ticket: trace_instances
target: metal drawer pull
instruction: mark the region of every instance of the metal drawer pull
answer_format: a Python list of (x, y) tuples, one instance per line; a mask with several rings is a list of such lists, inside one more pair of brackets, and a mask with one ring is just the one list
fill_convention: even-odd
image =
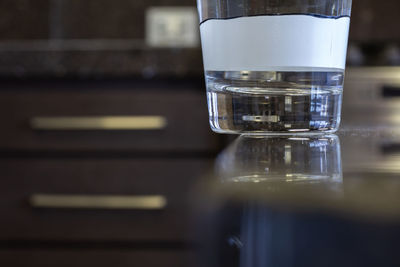
[(150, 196), (134, 196), (100, 195), (93, 196), (91, 195), (58, 195), (37, 194), (30, 196), (30, 203), (33, 208), (50, 208), (83, 209), (119, 209), (142, 210), (161, 210), (165, 208), (167, 204), (167, 199), (163, 196), (158, 195)]
[(167, 121), (165, 117), (159, 116), (95, 116), (93, 117), (36, 117), (31, 119), (30, 124), (33, 130), (159, 130), (164, 129), (167, 125)]

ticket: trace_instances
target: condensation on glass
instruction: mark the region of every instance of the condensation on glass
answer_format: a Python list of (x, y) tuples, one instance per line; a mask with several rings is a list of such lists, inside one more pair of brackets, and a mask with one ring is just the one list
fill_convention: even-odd
[(308, 133), (333, 132), (337, 130), (340, 123), (343, 86), (351, 8), (351, 0), (279, 0), (235, 0), (231, 1), (221, 0), (198, 0), (203, 56), (207, 89), (210, 123), (213, 130), (222, 133), (245, 133), (249, 134), (284, 133)]

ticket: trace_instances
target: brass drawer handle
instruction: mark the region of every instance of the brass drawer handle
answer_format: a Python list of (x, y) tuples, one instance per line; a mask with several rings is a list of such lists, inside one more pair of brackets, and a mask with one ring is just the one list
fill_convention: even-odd
[(159, 195), (149, 196), (134, 196), (112, 195), (61, 195), (39, 194), (34, 194), (29, 198), (30, 205), (35, 208), (72, 209), (98, 209), (119, 210), (123, 209), (130, 210), (161, 210), (165, 208), (167, 204), (167, 199), (163, 196)]
[(30, 124), (33, 130), (160, 130), (166, 128), (167, 124), (167, 118), (160, 116), (95, 116), (91, 117), (36, 117), (31, 119)]

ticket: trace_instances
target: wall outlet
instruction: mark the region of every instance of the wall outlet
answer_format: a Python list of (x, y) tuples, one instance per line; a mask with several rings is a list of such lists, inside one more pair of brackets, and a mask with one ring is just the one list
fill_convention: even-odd
[(199, 22), (196, 8), (192, 7), (151, 7), (147, 9), (146, 16), (146, 42), (148, 46), (163, 48), (161, 47), (178, 48), (187, 48), (198, 47), (200, 38), (199, 35)]

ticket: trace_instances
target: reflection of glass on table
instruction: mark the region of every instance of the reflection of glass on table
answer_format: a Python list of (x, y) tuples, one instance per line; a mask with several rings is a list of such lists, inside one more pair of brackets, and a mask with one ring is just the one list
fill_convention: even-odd
[(331, 182), (340, 184), (342, 181), (342, 171), (339, 138), (335, 135), (319, 137), (312, 136), (308, 137), (287, 136), (277, 137), (261, 137), (241, 136), (225, 150), (219, 156), (216, 163), (216, 175), (221, 182), (250, 183), (275, 182), (282, 183), (314, 183), (320, 181), (324, 183)]

